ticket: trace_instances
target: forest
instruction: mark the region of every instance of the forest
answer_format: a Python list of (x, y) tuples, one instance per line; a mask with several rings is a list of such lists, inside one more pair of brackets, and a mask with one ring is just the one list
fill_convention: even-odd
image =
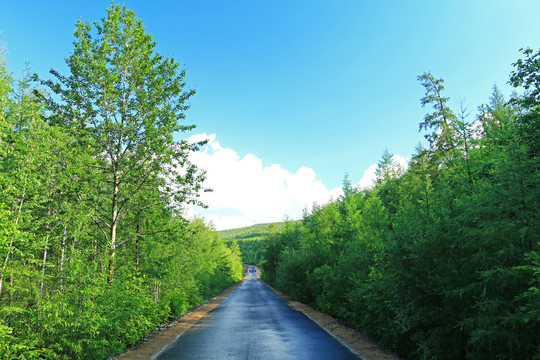
[(274, 241), (278, 232), (285, 226), (286, 222), (281, 222), (279, 223), (272, 223), (258, 224), (241, 228), (226, 230), (222, 230), (218, 232), (221, 239), (228, 245), (232, 247), (236, 243), (240, 251), (244, 264), (250, 264), (257, 265), (261, 263), (264, 249), (265, 249), (268, 241)]
[(196, 128), (185, 121), (190, 99), (196, 93), (187, 86), (184, 72), (176, 60), (156, 53), (156, 43), (130, 9), (112, 3), (104, 18), (93, 24), (77, 21), (72, 52), (66, 60), (68, 74), (52, 70), (48, 79), (27, 71), (19, 80), (7, 71), (7, 49), (0, 50), (0, 359), (103, 359), (123, 352), (160, 325), (172, 320), (242, 278), (243, 262), (259, 264), (265, 281), (296, 299), (336, 317), (407, 359), (540, 359), (540, 197), (539, 193), (540, 107), (540, 52), (524, 48), (508, 80), (517, 92), (508, 99), (494, 86), (489, 101), (472, 116), (465, 105), (453, 110), (444, 94), (444, 81), (427, 72), (417, 78), (426, 91), (419, 103), (429, 111), (418, 125), (425, 134), (425, 145), (418, 145), (406, 169), (397, 166), (388, 150), (382, 154), (373, 188), (357, 189), (346, 175), (343, 182), (343, 197), (326, 204), (315, 205), (301, 220), (262, 226), (248, 232), (218, 232), (203, 219), (184, 219), (184, 208), (199, 203), (198, 194), (204, 191), (205, 172), (189, 161), (189, 154), (205, 145), (174, 138)]
[(508, 82), (522, 95), (514, 94), (508, 101), (495, 86), (488, 104), (482, 105), (472, 121), (464, 105), (453, 111), (444, 95), (444, 82), (427, 72), (417, 78), (426, 90), (420, 104), (429, 110), (419, 125), (420, 131), (425, 131), (426, 146), (418, 146), (405, 170), (392, 161), (392, 153), (385, 151), (378, 165), (376, 184), (370, 189), (357, 189), (345, 176), (342, 195), (337, 201), (314, 206), (301, 222), (286, 225), (265, 248), (262, 261), (263, 279), (299, 301), (310, 304), (338, 318), (404, 357), (410, 359), (540, 359), (540, 157), (540, 52), (523, 48), (523, 58), (516, 61)]
[(0, 55), (0, 359), (101, 359), (121, 353), (160, 325), (179, 316), (240, 279), (244, 273), (238, 245), (226, 246), (212, 226), (201, 219), (185, 220), (181, 214), (185, 205), (197, 202), (198, 193), (203, 190), (204, 172), (189, 162), (188, 155), (202, 145), (173, 140), (173, 134), (191, 131), (195, 126), (185, 123), (188, 100), (195, 92), (186, 88), (185, 74), (176, 61), (154, 52), (156, 44), (132, 11), (114, 4), (107, 10), (107, 16), (93, 26), (80, 20), (76, 25), (73, 53), (66, 59), (69, 75), (51, 69), (52, 81), (27, 73), (20, 79), (14, 79), (7, 69), (8, 56), (4, 47)]

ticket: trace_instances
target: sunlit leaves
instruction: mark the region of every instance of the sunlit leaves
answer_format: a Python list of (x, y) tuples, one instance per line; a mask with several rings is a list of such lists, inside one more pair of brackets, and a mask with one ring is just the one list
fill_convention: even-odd
[(242, 277), (242, 260), (237, 246), (227, 247), (215, 232), (200, 220), (190, 224), (180, 216), (182, 205), (196, 198), (204, 176), (186, 157), (200, 145), (173, 141), (173, 132), (191, 130), (194, 126), (183, 124), (188, 99), (194, 91), (185, 91), (184, 74), (174, 59), (165, 58), (154, 52), (156, 44), (127, 7), (111, 4), (106, 18), (92, 26), (81, 21), (76, 24), (74, 50), (67, 63), (71, 74), (65, 76), (50, 70), (56, 81), (41, 81), (55, 96), (33, 86), (27, 76), (15, 84), (0, 57), (0, 358), (43, 359), (101, 359), (120, 353), (159, 325), (183, 313)]
[(344, 196), (336, 202), (314, 208), (296, 229), (282, 232), (275, 243), (268, 243), (263, 268), (265, 278), (296, 298), (314, 303), (327, 312), (344, 320), (407, 357), (422, 359), (537, 359), (540, 353), (537, 336), (540, 332), (538, 266), (540, 220), (538, 144), (538, 55), (527, 49), (525, 59), (517, 62), (510, 81), (516, 86), (524, 86), (529, 92), (507, 104), (496, 87), (489, 104), (481, 107), (477, 124), (465, 123), (466, 112), (463, 108), (458, 120), (442, 95), (443, 82), (427, 73), (418, 78), (427, 91), (421, 105), (431, 105), (434, 110), (425, 116), (419, 128), (431, 131), (426, 136), (430, 143), (428, 148), (418, 147), (405, 173), (392, 173), (390, 152), (385, 151), (379, 166), (377, 183), (373, 189), (360, 191), (353, 189), (348, 181), (344, 182)]

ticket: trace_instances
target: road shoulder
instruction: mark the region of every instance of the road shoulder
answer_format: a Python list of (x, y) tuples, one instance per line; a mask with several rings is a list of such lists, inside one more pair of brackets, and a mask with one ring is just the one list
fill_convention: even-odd
[(188, 312), (176, 320), (158, 329), (146, 338), (140, 342), (134, 347), (113, 358), (116, 360), (150, 360), (155, 358), (158, 354), (169, 346), (172, 342), (218, 306), (221, 302), (241, 284), (246, 279), (244, 279), (228, 288), (218, 295)]
[[(172, 342), (218, 306), (226, 298), (246, 279), (244, 278), (207, 302), (195, 308), (176, 320), (158, 329), (131, 349), (115, 357), (114, 360), (149, 360), (153, 359), (160, 353), (169, 346)], [(345, 345), (358, 354), (365, 360), (399, 360), (399, 357), (393, 354), (368, 338), (363, 334), (348, 327), (336, 319), (305, 304), (290, 299), (283, 293), (273, 288), (267, 284), (276, 294), (282, 298), (295, 310), (303, 313), (325, 330)], [(256, 277), (259, 278), (258, 272)]]
[(345, 345), (361, 356), (364, 360), (399, 360), (399, 357), (370, 339), (365, 335), (348, 327), (336, 319), (305, 304), (292, 300), (285, 294), (267, 284), (272, 290), (286, 301), (294, 309), (303, 313), (312, 320)]

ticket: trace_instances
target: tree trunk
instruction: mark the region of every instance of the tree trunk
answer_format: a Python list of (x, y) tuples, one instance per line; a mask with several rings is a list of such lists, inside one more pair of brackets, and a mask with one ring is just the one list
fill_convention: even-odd
[(40, 288), (40, 298), (42, 295), (44, 286), (44, 282), (46, 263), (47, 258), (48, 244), (50, 235), (48, 233), (45, 240), (45, 246), (44, 250), (42, 268), (42, 272)]
[(137, 214), (137, 218), (136, 235), (136, 249), (135, 253), (136, 273), (140, 272), (139, 271), (139, 259), (140, 257), (139, 253), (140, 251), (139, 247), (140, 227), (140, 209)]
[(60, 267), (59, 269), (60, 273), (60, 282), (59, 280), (60, 286), (60, 290), (63, 291), (63, 267), (65, 255), (65, 247), (67, 236), (67, 226), (65, 225), (63, 230), (63, 234), (62, 238), (61, 247)]
[(155, 303), (159, 303), (160, 299), (161, 285), (161, 281), (156, 279), (154, 279), (154, 301)]
[[(5, 274), (5, 270), (12, 250), (15, 236), (14, 234), (11, 238), (10, 242), (4, 263), (3, 264), (2, 271), (0, 275), (0, 295), (1, 295), (4, 276)], [(15, 225), (17, 225), (19, 221), (19, 217), (22, 210), (22, 208), (24, 201), (26, 193), (25, 189), (19, 202), (19, 207), (16, 220), (15, 221)], [(27, 179), (27, 177), (25, 177), (24, 188), (26, 187)]]
[(4, 275), (5, 275), (5, 271), (11, 252), (13, 246), (14, 236), (12, 236), (11, 239), (6, 256), (5, 260), (3, 264), (2, 271), (0, 277), (0, 295), (1, 295), (3, 283)]
[[(11, 264), (10, 281), (9, 301), (10, 307), (13, 307), (13, 303), (14, 283), (14, 276), (13, 257), (13, 252), (11, 255), (12, 260)], [(8, 322), (8, 326), (11, 327), (12, 325), (12, 311), (9, 312)]]
[(108, 278), (108, 282), (111, 283), (114, 281), (114, 268), (115, 264), (116, 244), (117, 235), (118, 215), (118, 197), (119, 189), (118, 172), (119, 171), (115, 170), (114, 175), (114, 187), (112, 199), (112, 214), (110, 236), (110, 251), (109, 255)]
[[(42, 271), (41, 281), (40, 288), (40, 299), (41, 297), (43, 292), (46, 263), (47, 258), (48, 246), (50, 235), (50, 226), (48, 222), (47, 221), (46, 227), (47, 237), (46, 235), (44, 250), (43, 256)], [(51, 210), (49, 207), (47, 214), (48, 218), (50, 219), (51, 214)]]

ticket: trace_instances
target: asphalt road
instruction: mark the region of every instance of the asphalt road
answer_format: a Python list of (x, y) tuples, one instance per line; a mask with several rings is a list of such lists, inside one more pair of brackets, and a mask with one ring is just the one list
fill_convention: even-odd
[(215, 309), (161, 352), (156, 359), (213, 359), (217, 360), (232, 359), (260, 360), (313, 359), (360, 359), (358, 357), (302, 313), (294, 310), (265, 284), (258, 280), (251, 271), (249, 277)]

